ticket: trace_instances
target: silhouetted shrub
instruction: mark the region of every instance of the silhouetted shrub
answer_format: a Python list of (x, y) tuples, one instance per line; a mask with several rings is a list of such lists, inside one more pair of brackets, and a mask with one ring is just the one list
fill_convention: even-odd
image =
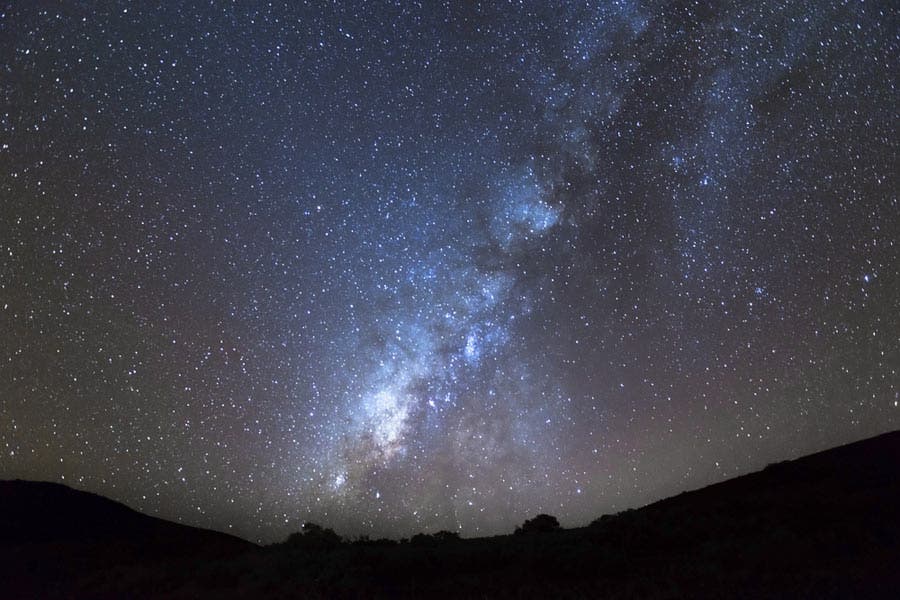
[(441, 530), (434, 534), (433, 536), (435, 540), (441, 543), (456, 541), (460, 539), (459, 533), (445, 530)]
[(526, 520), (521, 527), (517, 527), (515, 531), (516, 535), (532, 533), (544, 533), (560, 530), (560, 525), (556, 517), (546, 514), (540, 514), (532, 519)]
[(363, 535), (352, 542), (355, 546), (376, 547), (386, 547), (399, 545), (398, 541), (393, 539), (385, 538), (372, 539), (365, 535)]
[(335, 532), (331, 528), (326, 528), (314, 523), (308, 522), (303, 524), (302, 531), (290, 534), (285, 543), (286, 546), (297, 548), (322, 550), (337, 547), (343, 543), (343, 539)]
[(436, 546), (442, 544), (460, 540), (460, 535), (456, 532), (443, 530), (433, 534), (426, 534), (422, 533), (416, 534), (410, 539), (410, 544), (418, 546)]
[(589, 526), (592, 528), (597, 528), (605, 526), (611, 522), (615, 517), (615, 515), (605, 514), (600, 517), (592, 521)]
[(419, 533), (412, 536), (409, 541), (410, 544), (416, 546), (430, 546), (437, 545), (433, 537), (427, 534)]

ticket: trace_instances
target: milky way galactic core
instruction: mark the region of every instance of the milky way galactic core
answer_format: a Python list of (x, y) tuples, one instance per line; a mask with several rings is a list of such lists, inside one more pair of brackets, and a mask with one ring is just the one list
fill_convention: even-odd
[(900, 275), (897, 130), (898, 14), (892, 2), (621, 2), (284, 3), (7, 2), (0, 14), (0, 478), (50, 479), (109, 496), (146, 512), (267, 542), (280, 540), (309, 519), (346, 535), (401, 536), (449, 528), (467, 536), (508, 533), (525, 519), (546, 511), (568, 526), (900, 426)]

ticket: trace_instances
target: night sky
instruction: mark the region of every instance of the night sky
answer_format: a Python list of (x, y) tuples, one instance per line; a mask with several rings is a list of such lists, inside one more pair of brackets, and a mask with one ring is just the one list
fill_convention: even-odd
[(900, 19), (893, 1), (725, 2), (426, 2), (422, 3), (22, 2), (0, 5), (0, 478), (48, 479), (109, 496), (151, 514), (267, 542), (280, 540), (309, 519), (346, 535), (401, 536), (447, 528), (468, 536), (505, 533), (541, 511), (569, 526), (761, 468), (768, 464), (900, 427), (900, 223), (897, 100)]

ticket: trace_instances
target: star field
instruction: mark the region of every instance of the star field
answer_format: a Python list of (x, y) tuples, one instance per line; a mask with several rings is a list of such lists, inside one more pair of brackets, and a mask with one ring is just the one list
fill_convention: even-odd
[(507, 533), (526, 518), (548, 511), (567, 527), (810, 452), (900, 427), (900, 271), (897, 132), (898, 14), (891, 2), (684, 2), (619, 0), (588, 3), (475, 2), (317, 3), (5, 3), (0, 14), (0, 478), (49, 479), (110, 496), (146, 512), (267, 542), (280, 540), (309, 519), (346, 535), (401, 536), (447, 528), (468, 536)]

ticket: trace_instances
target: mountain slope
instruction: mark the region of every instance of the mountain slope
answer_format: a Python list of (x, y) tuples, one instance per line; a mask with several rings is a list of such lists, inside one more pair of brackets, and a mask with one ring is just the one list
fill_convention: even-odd
[(297, 536), (285, 543), (262, 548), (220, 533), (194, 529), (144, 516), (109, 500), (56, 485), (27, 482), (0, 482), (0, 576), (7, 584), (3, 596), (130, 597), (379, 597), (402, 598), (439, 597), (772, 598), (900, 598), (900, 432), (894, 432), (768, 467), (764, 470), (599, 519), (587, 527), (541, 533), (458, 540), (448, 536), (418, 536), (410, 541), (342, 542), (335, 536)]
[(110, 582), (129, 584), (136, 572), (150, 570), (151, 576), (137, 579), (137, 587), (147, 590), (148, 579), (152, 581), (156, 574), (172, 569), (184, 572), (186, 564), (227, 560), (256, 549), (254, 544), (227, 534), (191, 527), (142, 514), (108, 498), (53, 483), (15, 480), (0, 482), (0, 580), (4, 581), (2, 597), (104, 596), (115, 597), (121, 588), (106, 589)]
[(116, 540), (138, 540), (147, 547), (160, 542), (168, 548), (197, 548), (205, 546), (214, 546), (220, 549), (246, 549), (252, 545), (243, 540), (223, 533), (191, 527), (143, 514), (124, 505), (99, 495), (73, 489), (57, 483), (15, 480), (0, 482), (0, 512), (4, 517), (0, 522), (0, 544), (9, 544), (73, 541), (82, 542), (112, 542)]
[(306, 590), (311, 580), (322, 597), (352, 597), (358, 590), (378, 597), (492, 597), (711, 598), (900, 598), (900, 449), (900, 432), (894, 432), (768, 467), (762, 471), (689, 492), (637, 509), (603, 517), (586, 527), (539, 534), (398, 545), (354, 544), (335, 547), (325, 557), (321, 548), (285, 545), (267, 550), (274, 566), (271, 584), (283, 590)]

